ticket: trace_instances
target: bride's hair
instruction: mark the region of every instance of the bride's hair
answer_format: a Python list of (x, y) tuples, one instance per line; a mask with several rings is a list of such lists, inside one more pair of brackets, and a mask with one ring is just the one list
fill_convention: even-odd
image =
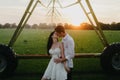
[(48, 38), (47, 47), (47, 54), (50, 55), (49, 52), (50, 47), (51, 48), (53, 42), (52, 37), (55, 31), (51, 32), (51, 33)]

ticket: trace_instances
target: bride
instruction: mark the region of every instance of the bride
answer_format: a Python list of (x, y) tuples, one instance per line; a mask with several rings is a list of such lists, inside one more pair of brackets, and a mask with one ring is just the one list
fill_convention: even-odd
[(55, 63), (54, 60), (55, 58), (59, 58), (60, 56), (61, 60), (65, 58), (64, 54), (63, 43), (62, 42), (58, 42), (58, 37), (55, 32), (52, 32), (49, 37), (48, 43), (47, 47), (48, 45), (47, 50), (48, 48), (48, 52), (51, 56), (51, 58), (46, 70), (45, 71), (45, 72), (41, 80), (66, 80), (67, 78), (67, 73), (69, 70), (70, 69), (66, 66), (66, 62), (60, 63)]

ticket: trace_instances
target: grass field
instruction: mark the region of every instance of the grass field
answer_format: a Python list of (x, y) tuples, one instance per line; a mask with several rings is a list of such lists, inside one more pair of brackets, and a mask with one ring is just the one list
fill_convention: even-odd
[[(24, 29), (24, 30), (18, 38), (13, 47), (14, 51), (18, 54), (45, 54), (46, 52), (46, 45), (48, 36), (52, 30), (42, 30), (28, 29)], [(81, 58), (79, 59), (74, 59), (74, 65), (73, 76), (73, 80), (114, 80), (119, 80), (120, 78), (120, 77), (116, 75), (112, 76), (109, 76), (103, 73), (102, 68), (101, 70), (100, 62), (99, 58)], [(104, 48), (101, 42), (98, 37), (94, 31), (73, 30), (68, 30), (67, 32), (74, 38), (75, 42), (75, 52), (78, 53), (95, 53), (102, 52), (102, 51)], [(17, 68), (16, 73), (14, 77), (7, 79), (10, 80), (40, 80), (41, 77), (44, 72), (49, 61), (49, 59), (39, 59), (33, 60), (35, 59), (31, 59), (27, 60), (19, 60), (19, 63)], [(0, 44), (8, 44), (10, 39), (11, 39), (12, 35), (14, 31), (14, 29), (1, 29), (0, 32)], [(106, 37), (109, 43), (118, 42), (120, 42), (120, 31), (104, 31)]]
[[(29, 29), (24, 29), (24, 30), (18, 38), (13, 47), (16, 53), (25, 54), (23, 53), (29, 54), (33, 53), (42, 54), (46, 53), (46, 45), (48, 36), (52, 30), (37, 30), (33, 29), (27, 30)], [(70, 31), (67, 31), (73, 38), (75, 41), (75, 49), (76, 53), (85, 53), (83, 52), (87, 53), (96, 52), (101, 52), (103, 49), (104, 48), (103, 45), (98, 37), (95, 32), (96, 31), (90, 31), (76, 30), (72, 30), (74, 31), (68, 30)], [(0, 30), (0, 43), (8, 44), (10, 39), (11, 39), (12, 35), (14, 31), (14, 30), (7, 29), (4, 29)], [(120, 41), (120, 31), (106, 31), (104, 32), (109, 43), (118, 42)]]

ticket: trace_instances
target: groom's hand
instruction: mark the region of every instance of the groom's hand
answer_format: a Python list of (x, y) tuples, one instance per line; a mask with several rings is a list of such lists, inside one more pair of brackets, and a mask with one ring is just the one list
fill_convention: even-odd
[(55, 58), (54, 61), (56, 63), (61, 63), (62, 61), (62, 59), (60, 58)]

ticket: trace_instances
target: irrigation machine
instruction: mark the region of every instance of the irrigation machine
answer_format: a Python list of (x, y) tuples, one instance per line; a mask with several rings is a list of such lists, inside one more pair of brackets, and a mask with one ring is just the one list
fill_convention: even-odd
[[(37, 5), (40, 4), (41, 6), (48, 7), (49, 7), (51, 3), (52, 5), (52, 10), (56, 9), (55, 8), (56, 1), (59, 4), (60, 8), (66, 8), (70, 6), (72, 6), (78, 4), (79, 4), (83, 11), (86, 16), (93, 27), (95, 31), (102, 43), (104, 47), (104, 51), (103, 49), (102, 53), (96, 54), (98, 53), (94, 54), (77, 54), (76, 53), (75, 58), (86, 57), (99, 57), (100, 59), (101, 66), (104, 71), (108, 73), (114, 74), (118, 74), (120, 71), (120, 43), (114, 43), (110, 44), (108, 43), (104, 34), (102, 30), (95, 14), (93, 10), (89, 1), (90, 0), (85, 0), (85, 2), (89, 10), (89, 12), (86, 10), (84, 6), (81, 2), (83, 0), (78, 0), (75, 2), (64, 7), (63, 7), (59, 1), (60, 0), (51, 0), (47, 6), (46, 6), (43, 4), (42, 3), (43, 0), (30, 0), (30, 1), (20, 21), (13, 35), (8, 44), (9, 45), (0, 44), (0, 77), (3, 78), (9, 77), (13, 75), (15, 70), (16, 70), (16, 68), (18, 64), (18, 60), (20, 59), (27, 58), (25, 59), (36, 58), (47, 58), (50, 56), (44, 55), (36, 55), (38, 56), (32, 55), (33, 56), (29, 55), (18, 55), (14, 53), (13, 48), (12, 48), (15, 42), (24, 28), (25, 25), (32, 14)], [(92, 16), (93, 20), (92, 20), (90, 16)]]

